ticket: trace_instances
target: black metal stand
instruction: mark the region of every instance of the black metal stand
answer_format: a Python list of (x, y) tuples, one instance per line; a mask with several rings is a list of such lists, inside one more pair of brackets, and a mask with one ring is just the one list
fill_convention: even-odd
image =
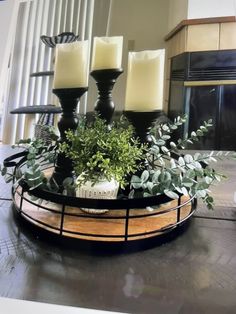
[[(60, 134), (60, 141), (66, 141), (66, 131), (71, 130), (76, 130), (78, 124), (78, 120), (76, 112), (77, 106), (81, 96), (89, 89), (85, 87), (83, 88), (77, 88), (53, 89), (53, 93), (58, 97), (62, 108), (62, 115), (60, 120), (58, 123), (58, 127)], [(62, 153), (59, 153), (57, 159), (54, 172), (52, 177), (56, 181), (59, 186), (61, 186), (63, 181), (66, 177), (72, 177), (73, 173), (72, 161), (68, 158)]]
[(163, 114), (163, 110), (154, 110), (156, 111), (144, 112), (128, 111), (124, 111), (124, 114), (134, 127), (136, 135), (140, 140), (141, 142), (142, 143), (150, 145), (152, 141), (152, 139), (150, 135), (150, 131), (153, 123)]
[(95, 70), (90, 73), (93, 78), (95, 79), (98, 90), (98, 98), (96, 102), (94, 107), (95, 111), (99, 113), (102, 118), (105, 119), (108, 125), (111, 123), (112, 116), (115, 108), (114, 102), (112, 101), (112, 97), (111, 93), (114, 85), (118, 77), (123, 73), (123, 69), (103, 69), (101, 70)]

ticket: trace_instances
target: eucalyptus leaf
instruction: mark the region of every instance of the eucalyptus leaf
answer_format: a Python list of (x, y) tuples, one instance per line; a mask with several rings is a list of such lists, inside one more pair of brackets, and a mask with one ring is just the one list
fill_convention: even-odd
[(5, 178), (4, 178), (6, 183), (9, 183), (13, 181), (13, 177), (11, 176), (7, 176), (6, 174)]
[(165, 145), (165, 141), (161, 139), (158, 139), (156, 143), (158, 146), (164, 146)]
[(146, 192), (144, 192), (143, 196), (146, 197), (150, 197), (152, 195), (150, 193)]
[(190, 163), (193, 162), (193, 158), (192, 155), (188, 154), (187, 153), (184, 157), (184, 159), (186, 163)]
[(171, 174), (169, 172), (165, 172), (164, 175), (164, 181), (170, 181), (171, 179)]
[(213, 179), (211, 177), (207, 176), (204, 178), (206, 183), (209, 185), (212, 183)]
[(162, 139), (166, 141), (170, 139), (171, 138), (170, 135), (164, 135), (163, 134)]
[(152, 194), (152, 188), (153, 190), (154, 183), (149, 181), (147, 184), (147, 188), (150, 194), (151, 192)]
[(197, 190), (196, 192), (196, 196), (200, 198), (204, 198), (206, 196), (207, 192), (204, 190)]
[(176, 168), (176, 164), (174, 159), (172, 159), (174, 158), (170, 159), (170, 166), (172, 169)]
[(141, 181), (141, 178), (135, 175), (134, 174), (131, 178), (131, 183), (141, 183), (142, 179)]
[(185, 164), (184, 158), (183, 157), (179, 157), (178, 160), (178, 162), (180, 166), (184, 166)]
[(200, 190), (204, 190), (208, 188), (209, 186), (209, 184), (204, 181), (200, 182), (199, 181), (196, 185), (197, 189)]
[(183, 195), (188, 196), (189, 194), (188, 189), (187, 191), (186, 187), (182, 187), (181, 191)]
[(7, 172), (7, 168), (5, 167), (3, 167), (1, 171), (1, 175), (4, 176), (5, 176)]
[(188, 187), (188, 188), (193, 186), (194, 183), (192, 179), (185, 177), (184, 179), (183, 177), (182, 183), (184, 187)]
[(180, 196), (176, 193), (172, 191), (166, 190), (164, 190), (164, 194), (173, 199), (178, 199), (179, 197)]
[(161, 185), (157, 184), (153, 186), (152, 191), (152, 195), (158, 195), (160, 192), (160, 186)]
[(72, 185), (74, 182), (73, 178), (69, 177), (68, 177), (63, 180), (63, 184), (64, 188), (66, 186)]
[(216, 174), (215, 173), (215, 178), (219, 183), (221, 180), (221, 176)]
[(195, 165), (190, 163), (186, 165), (187, 167), (188, 168), (193, 170), (194, 168), (195, 170)]
[(130, 198), (134, 198), (135, 190), (131, 190), (129, 193), (128, 197)]
[(169, 130), (169, 126), (167, 124), (163, 124), (162, 127), (163, 131), (168, 132)]
[(176, 186), (174, 186), (175, 190), (181, 194), (182, 194), (182, 187)]
[(168, 154), (169, 153), (169, 149), (164, 146), (161, 146), (161, 148), (162, 152)]
[(23, 173), (21, 169), (17, 167), (15, 171), (15, 175), (16, 179), (20, 179), (23, 175)]
[(194, 170), (192, 169), (191, 169), (187, 171), (186, 176), (187, 178), (191, 178), (191, 179), (195, 177), (196, 175)]
[(201, 169), (202, 167), (201, 163), (197, 161), (194, 162), (194, 167), (198, 169)]
[(161, 171), (160, 170), (156, 170), (152, 177), (152, 182), (154, 183), (158, 183), (159, 181), (159, 177), (161, 173)]
[(209, 161), (211, 162), (214, 161), (212, 162), (217, 162), (217, 159), (213, 157), (209, 157)]
[(144, 170), (141, 175), (141, 179), (142, 183), (147, 181), (149, 177), (149, 172), (146, 170)]
[(199, 135), (200, 137), (204, 135), (204, 132), (203, 134), (202, 129), (201, 131), (200, 129), (196, 131), (198, 137)]
[(131, 187), (133, 187), (135, 189), (140, 189), (142, 186), (141, 182), (131, 182)]

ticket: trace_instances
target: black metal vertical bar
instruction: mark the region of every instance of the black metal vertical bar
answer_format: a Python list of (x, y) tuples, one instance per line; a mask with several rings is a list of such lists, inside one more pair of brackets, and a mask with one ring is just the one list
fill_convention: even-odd
[[(16, 187), (14, 187), (16, 179), (15, 177), (16, 171), (16, 167), (18, 166), (15, 166), (13, 172), (13, 178), (11, 190), (13, 196), (15, 191), (16, 191)], [(21, 197), (23, 194), (23, 188), (22, 186), (22, 190)]]
[(64, 220), (65, 210), (65, 204), (62, 204), (61, 220), (60, 227), (60, 235), (62, 235), (63, 229)]
[(217, 89), (218, 104), (216, 116), (216, 125), (215, 142), (215, 146), (217, 150), (219, 150), (221, 149), (221, 145), (220, 141), (221, 137), (221, 118), (223, 103), (222, 105), (223, 98), (222, 100), (223, 92), (223, 86), (218, 86)]
[(194, 200), (191, 201), (191, 207), (192, 205), (191, 211), (193, 211), (197, 206), (197, 198), (196, 197), (192, 199)]
[(177, 216), (177, 222), (181, 221), (180, 220), (181, 206), (180, 208), (181, 202), (181, 197), (179, 197), (178, 200)]
[(188, 137), (190, 132), (189, 131), (189, 127), (190, 111), (190, 107), (191, 91), (191, 87), (185, 87), (184, 98), (184, 114), (186, 114), (188, 118), (187, 119), (186, 123), (182, 126), (183, 132), (182, 136), (184, 137), (182, 138)]
[(19, 212), (21, 213), (22, 212), (23, 198), (24, 193), (24, 189), (22, 188), (21, 196), (20, 203)]
[(126, 213), (125, 224), (125, 241), (129, 240), (128, 239), (128, 232), (129, 218), (129, 213), (130, 209), (128, 209), (130, 208), (126, 209)]

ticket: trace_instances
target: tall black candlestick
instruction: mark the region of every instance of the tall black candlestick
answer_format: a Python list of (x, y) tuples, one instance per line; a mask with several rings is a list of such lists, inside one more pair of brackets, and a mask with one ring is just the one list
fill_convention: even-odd
[(141, 143), (148, 144), (149, 146), (152, 142), (152, 139), (150, 134), (151, 128), (153, 124), (157, 119), (159, 117), (164, 114), (162, 110), (155, 110), (153, 111), (146, 112), (128, 111), (124, 111), (124, 114), (127, 118), (132, 124), (134, 128), (136, 136), (140, 139)]
[(114, 103), (112, 99), (112, 95), (111, 93), (114, 85), (118, 77), (123, 73), (123, 69), (102, 69), (100, 70), (94, 70), (90, 73), (93, 78), (95, 79), (98, 90), (98, 98), (95, 104), (94, 108), (96, 112), (98, 112), (101, 117), (101, 118), (105, 119), (107, 124), (109, 125), (111, 123), (112, 117), (115, 107)]
[[(60, 134), (60, 142), (67, 141), (66, 136), (66, 131), (71, 130), (73, 131), (76, 130), (78, 124), (78, 120), (76, 111), (78, 103), (81, 97), (88, 89), (87, 87), (81, 88), (73, 88), (53, 89), (53, 93), (58, 97), (62, 108), (62, 115), (60, 120), (58, 123), (58, 127)], [(56, 181), (59, 186), (61, 186), (64, 179), (68, 177), (73, 177), (73, 172), (72, 161), (62, 153), (59, 153), (57, 159), (53, 175), (53, 179)]]

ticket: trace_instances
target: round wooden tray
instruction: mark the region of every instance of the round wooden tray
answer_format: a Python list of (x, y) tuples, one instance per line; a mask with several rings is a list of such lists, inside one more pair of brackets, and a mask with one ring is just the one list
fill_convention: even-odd
[(79, 207), (74, 207), (43, 200), (32, 202), (30, 195), (26, 192), (22, 194), (22, 188), (18, 187), (13, 195), (15, 207), (20, 215), (29, 222), (36, 226), (64, 237), (70, 237), (80, 239), (96, 241), (108, 241), (113, 242), (139, 240), (156, 236), (172, 230), (192, 216), (193, 210), (192, 202), (189, 197), (181, 196), (178, 206), (178, 200), (173, 200), (167, 203), (161, 205), (143, 208), (123, 209), (110, 209), (106, 214), (90, 214), (82, 212)]
[[(33, 190), (29, 194), (23, 180), (20, 185), (12, 188), (12, 196), (16, 211), (20, 216), (32, 226), (51, 233), (62, 238), (71, 238), (75, 239), (115, 243), (120, 242), (130, 242), (136, 240), (148, 239), (160, 236), (175, 230), (186, 222), (192, 215), (195, 209), (195, 198), (187, 196), (180, 196), (178, 200), (173, 200), (164, 195), (141, 198), (125, 199), (89, 199), (74, 197), (47, 191), (37, 188)], [(24, 152), (6, 159), (5, 164), (14, 167), (23, 167), (25, 160)], [(108, 213), (100, 214), (87, 214), (79, 208), (109, 209)], [(51, 176), (54, 167), (50, 167), (45, 170), (46, 176)], [(17, 163), (13, 162), (16, 157), (22, 159)], [(32, 195), (37, 197), (37, 200), (33, 200)]]

